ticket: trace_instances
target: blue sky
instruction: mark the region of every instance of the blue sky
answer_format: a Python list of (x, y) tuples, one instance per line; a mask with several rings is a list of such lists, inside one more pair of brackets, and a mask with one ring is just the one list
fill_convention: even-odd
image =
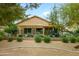
[[(33, 10), (30, 9), (26, 11), (26, 14), (30, 14), (32, 16), (36, 15), (34, 16), (39, 16), (46, 19), (48, 14), (49, 14), (51, 10), (54, 6), (54, 4), (55, 3), (43, 3), (40, 5), (41, 6), (36, 9), (31, 9)], [(59, 6), (59, 4), (55, 4), (57, 6)]]
[(29, 14), (39, 16), (45, 18), (46, 18), (46, 14), (48, 14), (51, 9), (51, 7), (54, 5), (49, 3), (43, 3), (45, 4), (41, 4), (40, 7), (39, 7), (36, 9), (31, 10), (31, 9), (26, 12), (26, 14)]

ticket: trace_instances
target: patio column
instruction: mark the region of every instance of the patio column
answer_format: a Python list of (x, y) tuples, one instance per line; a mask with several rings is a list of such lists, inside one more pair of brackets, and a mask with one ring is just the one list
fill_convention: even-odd
[(22, 28), (22, 34), (24, 34), (24, 28)]
[(36, 34), (36, 28), (32, 28), (32, 33), (33, 35)]
[(24, 34), (24, 28), (19, 28), (19, 34)]
[(21, 28), (19, 28), (18, 34), (21, 34)]
[(43, 36), (45, 32), (45, 28), (43, 28)]

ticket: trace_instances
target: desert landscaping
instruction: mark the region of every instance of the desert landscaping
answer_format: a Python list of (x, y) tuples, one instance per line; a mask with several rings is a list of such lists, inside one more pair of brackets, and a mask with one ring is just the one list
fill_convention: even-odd
[(74, 46), (78, 45), (78, 43), (74, 43), (76, 44), (72, 43), (63, 43), (60, 41), (53, 41), (50, 43), (43, 43), (45, 42), (39, 43), (35, 43), (35, 41), (33, 40), (25, 40), (22, 42), (18, 42), (15, 40), (12, 42), (7, 42), (7, 40), (2, 40), (4, 41), (0, 42), (0, 55), (2, 56), (6, 55), (4, 56), (22, 56), (20, 55), (25, 56), (47, 56), (45, 55), (50, 56), (79, 56), (79, 49), (75, 49)]
[(0, 5), (0, 56), (79, 56), (79, 4), (77, 3), (68, 3), (70, 4), (60, 3), (61, 4), (55, 3), (56, 4), (52, 3), (3, 3), (1, 4)]

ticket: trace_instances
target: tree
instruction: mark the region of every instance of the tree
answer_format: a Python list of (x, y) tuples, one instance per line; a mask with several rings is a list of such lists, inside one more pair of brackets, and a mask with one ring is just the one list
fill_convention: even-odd
[(12, 35), (16, 35), (18, 31), (18, 29), (16, 25), (11, 23), (7, 25), (4, 30), (5, 32)]
[(61, 16), (64, 22), (65, 22), (65, 26), (68, 26), (79, 25), (79, 4), (77, 3), (72, 3), (68, 4), (64, 4), (60, 10), (61, 10)]
[(36, 3), (29, 3), (31, 4), (27, 3), (26, 2), (25, 7), (21, 6), (21, 4), (17, 3), (3, 3), (1, 4), (0, 5), (0, 25), (8, 25), (6, 24), (11, 23), (15, 21), (15, 20), (24, 19), (22, 18), (26, 17), (25, 12), (26, 10), (32, 8), (30, 9), (36, 8), (40, 5)]
[(48, 17), (49, 19), (49, 21), (50, 19), (53, 26), (54, 27), (60, 30), (62, 27), (63, 29), (63, 25), (60, 20), (60, 10), (59, 12), (60, 8), (56, 7), (56, 5), (54, 5), (54, 6), (50, 13)]
[(54, 7), (50, 13), (49, 18), (50, 19), (52, 24), (55, 23), (53, 24), (58, 24), (58, 18), (57, 20), (58, 16), (58, 14), (57, 16), (58, 12), (56, 8), (56, 6), (54, 6)]
[(54, 30), (53, 33), (55, 36), (59, 36), (59, 32), (60, 28), (61, 27), (59, 23), (59, 18), (58, 20), (59, 16), (59, 15), (57, 7), (54, 5), (54, 6), (50, 13), (48, 19), (49, 17), (49, 21), (50, 19)]

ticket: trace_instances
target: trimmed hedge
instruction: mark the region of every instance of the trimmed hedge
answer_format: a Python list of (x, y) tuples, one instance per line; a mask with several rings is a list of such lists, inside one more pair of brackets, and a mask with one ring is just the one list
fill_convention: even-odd
[(62, 42), (66, 43), (70, 43), (68, 42), (72, 43), (76, 43), (78, 41), (79, 43), (79, 40), (76, 36), (72, 35), (63, 35), (62, 38)]
[(79, 42), (79, 36), (77, 36), (76, 41)]
[(13, 37), (9, 37), (8, 40), (8, 42), (12, 42), (14, 40)]
[(51, 41), (51, 37), (49, 36), (44, 36), (43, 42), (44, 41), (46, 43), (50, 43)]
[(36, 34), (34, 38), (35, 42), (40, 43), (42, 40), (42, 38), (40, 34)]
[(18, 37), (16, 38), (17, 42), (22, 42), (23, 40), (23, 38), (22, 37)]
[(62, 42), (67, 43), (69, 42), (69, 39), (68, 38), (64, 36), (65, 37), (60, 38), (62, 39)]
[(3, 39), (2, 35), (1, 37), (0, 35), (0, 41), (4, 40)]
[(71, 44), (72, 43), (76, 43), (76, 37), (75, 36), (71, 36), (70, 39)]
[(4, 37), (4, 32), (0, 31), (0, 41), (2, 41)]

